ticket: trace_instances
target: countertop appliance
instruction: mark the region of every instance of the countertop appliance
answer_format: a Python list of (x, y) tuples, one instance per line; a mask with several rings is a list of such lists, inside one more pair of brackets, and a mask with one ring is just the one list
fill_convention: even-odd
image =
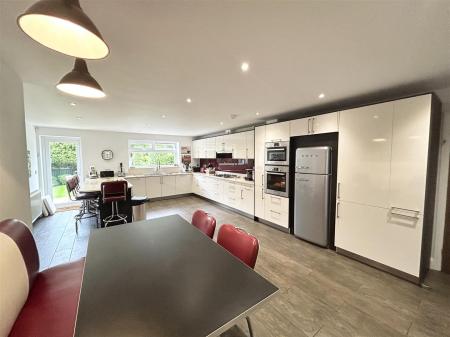
[(249, 181), (253, 181), (253, 169), (246, 169), (246, 175), (245, 180)]
[(281, 141), (279, 142), (267, 142), (265, 145), (265, 165), (289, 165), (289, 141)]
[(101, 178), (110, 177), (114, 177), (114, 171), (110, 170), (103, 170), (105, 171), (100, 171), (100, 176)]
[(279, 196), (284, 197), (289, 197), (289, 166), (279, 166), (265, 165), (265, 193)]
[(216, 158), (219, 159), (229, 159), (233, 157), (232, 154), (233, 153), (223, 152), (216, 152)]
[(295, 186), (294, 209), (294, 235), (308, 241), (324, 247), (328, 246), (329, 242), (329, 220), (331, 168), (331, 148), (327, 146), (317, 147), (298, 148), (296, 151), (295, 166)]

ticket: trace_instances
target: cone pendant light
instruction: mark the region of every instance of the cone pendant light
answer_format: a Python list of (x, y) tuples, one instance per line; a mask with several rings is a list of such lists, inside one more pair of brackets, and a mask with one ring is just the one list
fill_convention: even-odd
[(75, 64), (73, 70), (64, 76), (57, 85), (57, 89), (63, 92), (73, 95), (82, 97), (93, 98), (101, 98), (106, 96), (98, 82), (92, 77), (88, 71), (87, 65), (85, 60), (78, 58), (75, 60)]
[(67, 55), (87, 59), (100, 59), (105, 57), (109, 54), (109, 49), (99, 31), (91, 20), (84, 12), (80, 6), (79, 0), (40, 0), (26, 10), (24, 14), (20, 15), (17, 20), (19, 27), (29, 36), (36, 41), (49, 48)]

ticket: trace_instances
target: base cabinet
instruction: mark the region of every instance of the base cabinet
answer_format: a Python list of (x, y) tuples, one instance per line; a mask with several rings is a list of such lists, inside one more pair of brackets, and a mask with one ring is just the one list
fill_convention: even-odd
[(192, 192), (196, 194), (214, 201), (219, 202), (229, 207), (231, 207), (251, 215), (254, 215), (254, 187), (250, 185), (240, 183), (240, 182), (220, 180), (212, 176), (193, 175), (192, 184)]
[(159, 176), (152, 176), (150, 177), (146, 177), (146, 195), (150, 198), (158, 198), (162, 196), (161, 181), (161, 177)]
[(385, 208), (376, 207), (343, 201), (337, 203), (337, 210), (335, 244), (338, 247), (390, 267), (414, 276), (419, 278), (420, 270), (420, 248), (422, 237), (422, 218), (413, 219), (400, 215)]
[(162, 176), (161, 179), (161, 191), (162, 197), (171, 196), (176, 194), (176, 177), (174, 176)]
[(264, 213), (265, 214), (264, 219), (280, 226), (287, 228), (289, 227), (289, 198), (280, 197), (272, 195), (265, 194)]
[(176, 180), (176, 184), (175, 191), (177, 195), (180, 194), (184, 194), (191, 193), (192, 191), (192, 175), (188, 174), (189, 175), (177, 175), (175, 176)]
[(146, 178), (144, 177), (138, 177), (136, 178), (126, 178), (127, 182), (128, 182), (133, 185), (132, 186), (131, 192), (132, 196), (145, 196), (147, 195), (146, 184)]

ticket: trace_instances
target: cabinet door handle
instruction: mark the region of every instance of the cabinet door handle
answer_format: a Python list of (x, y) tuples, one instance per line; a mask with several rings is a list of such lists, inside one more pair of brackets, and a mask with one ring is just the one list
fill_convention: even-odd
[(312, 119), (308, 118), (308, 133), (309, 135), (311, 133), (310, 128), (310, 124), (311, 120)]
[(337, 218), (341, 217), (339, 215), (339, 210), (340, 202), (337, 202), (336, 207), (336, 218)]
[(264, 188), (264, 174), (262, 174), (261, 185), (262, 188)]
[(262, 189), (262, 195), (261, 199), (264, 200), (264, 189)]
[(281, 215), (281, 213), (276, 211), (270, 210), (270, 212), (280, 215)]
[(241, 189), (240, 193), (241, 192), (241, 199), (243, 199), (243, 195), (242, 194), (243, 194), (243, 190)]
[[(421, 217), (419, 217), (420, 211), (408, 209), (397, 207), (391, 207), (391, 209), (390, 211), (392, 215), (395, 215), (403, 217), (411, 218), (417, 220)], [(414, 215), (410, 215), (402, 213), (403, 212), (410, 212), (414, 213)], [(401, 212), (398, 212), (399, 211)]]
[(340, 182), (338, 182), (337, 187), (337, 198), (340, 198)]
[(312, 129), (312, 133), (316, 132), (314, 130), (314, 124), (315, 118), (312, 118), (311, 129)]

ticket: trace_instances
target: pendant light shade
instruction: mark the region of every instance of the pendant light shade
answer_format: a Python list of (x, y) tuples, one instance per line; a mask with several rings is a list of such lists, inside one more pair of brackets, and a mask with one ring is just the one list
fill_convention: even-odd
[(88, 71), (87, 65), (85, 60), (77, 58), (75, 61), (75, 64), (73, 70), (64, 76), (57, 85), (57, 89), (61, 91), (72, 95), (90, 98), (101, 98), (106, 96), (98, 82), (92, 77)]
[(36, 41), (49, 48), (67, 55), (87, 59), (100, 59), (105, 57), (109, 54), (109, 49), (95, 25), (83, 11), (80, 6), (79, 0), (40, 0), (26, 10), (24, 14), (20, 15), (17, 20), (19, 27), (29, 36)]

